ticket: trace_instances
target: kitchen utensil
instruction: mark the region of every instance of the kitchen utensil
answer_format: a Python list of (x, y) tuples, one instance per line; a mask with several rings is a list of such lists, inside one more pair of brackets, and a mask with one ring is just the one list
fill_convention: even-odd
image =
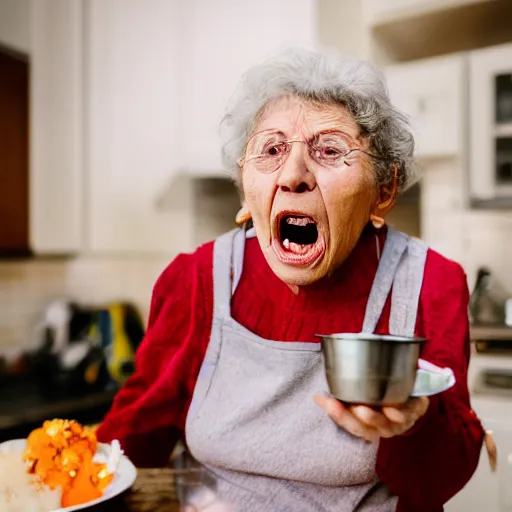
[(365, 404), (375, 406), (403, 404), (411, 395), (415, 386), (420, 347), (426, 339), (363, 333), (339, 333), (341, 334), (318, 335), (322, 341), (327, 381), (332, 395), (343, 402)]

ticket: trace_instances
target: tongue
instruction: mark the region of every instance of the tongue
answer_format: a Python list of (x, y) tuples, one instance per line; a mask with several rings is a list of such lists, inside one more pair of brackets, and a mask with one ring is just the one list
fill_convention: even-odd
[(312, 246), (311, 244), (299, 244), (291, 242), (287, 239), (285, 239), (283, 243), (283, 245), (286, 250), (295, 254), (304, 254), (311, 250)]

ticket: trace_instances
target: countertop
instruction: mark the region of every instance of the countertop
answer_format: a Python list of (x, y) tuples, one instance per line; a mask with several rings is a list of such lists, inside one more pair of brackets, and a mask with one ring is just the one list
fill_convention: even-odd
[(175, 471), (170, 468), (160, 468), (156, 469), (138, 469), (138, 477), (132, 489), (120, 496), (98, 506), (87, 509), (93, 512), (180, 512), (180, 504), (178, 500), (175, 479)]

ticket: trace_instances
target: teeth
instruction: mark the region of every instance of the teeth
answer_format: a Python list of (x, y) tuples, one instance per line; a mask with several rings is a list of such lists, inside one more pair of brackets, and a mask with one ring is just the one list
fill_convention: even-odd
[(286, 218), (286, 223), (288, 224), (300, 226), (306, 226), (306, 225), (314, 223), (311, 218), (303, 217), (295, 217), (291, 216)]
[(290, 242), (289, 239), (285, 239), (283, 242), (283, 246), (287, 249), (289, 249)]

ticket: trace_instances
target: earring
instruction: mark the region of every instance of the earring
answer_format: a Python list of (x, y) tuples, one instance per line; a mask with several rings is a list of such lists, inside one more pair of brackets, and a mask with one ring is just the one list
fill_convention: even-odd
[(252, 217), (251, 213), (250, 212), (246, 206), (242, 206), (242, 207), (237, 214), (235, 220), (237, 225), (242, 225), (249, 221)]
[(370, 219), (372, 224), (377, 230), (381, 229), (384, 225), (385, 224), (385, 220), (383, 218), (373, 214), (371, 214)]

